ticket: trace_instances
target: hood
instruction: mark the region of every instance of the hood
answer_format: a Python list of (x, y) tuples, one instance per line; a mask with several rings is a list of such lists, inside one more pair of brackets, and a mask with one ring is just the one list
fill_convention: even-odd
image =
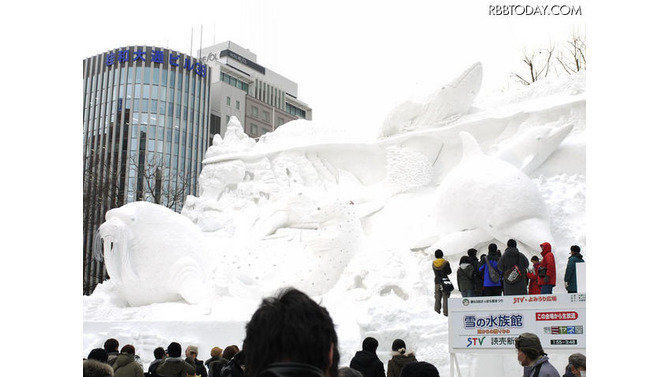
[(551, 247), (550, 243), (546, 242), (540, 245), (542, 250), (541, 255), (543, 256), (550, 252), (551, 252)]
[(572, 253), (571, 257), (574, 257), (581, 260), (583, 259), (583, 257), (580, 252), (576, 252)]
[(133, 362), (135, 359), (134, 355), (126, 354), (120, 354), (115, 360), (114, 365), (120, 367), (124, 366)]
[(517, 247), (509, 247), (505, 249), (505, 253), (506, 253), (511, 256), (517, 256), (519, 253), (519, 251)]
[(469, 263), (461, 263), (459, 266), (460, 269), (465, 270), (468, 266), (472, 267), (473, 266)]
[(446, 265), (446, 260), (442, 258), (439, 258), (433, 261), (433, 268), (439, 270), (443, 269)]
[(83, 375), (98, 376), (113, 376), (114, 372), (113, 368), (109, 365), (96, 360), (91, 359), (83, 360), (83, 367), (84, 371)]

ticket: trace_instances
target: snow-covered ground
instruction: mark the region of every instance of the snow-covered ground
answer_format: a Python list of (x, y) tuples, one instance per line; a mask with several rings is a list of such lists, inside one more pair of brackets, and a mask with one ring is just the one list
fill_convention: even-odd
[[(209, 148), (201, 176), (199, 197), (190, 197), (181, 215), (154, 215), (156, 209), (130, 205), (117, 214), (116, 227), (103, 234), (116, 238), (115, 251), (105, 250), (105, 259), (112, 279), (98, 286), (91, 296), (83, 298), (84, 319), (83, 357), (110, 337), (134, 345), (147, 366), (154, 348), (175, 341), (199, 346), (202, 360), (213, 346), (242, 345), (245, 323), (265, 296), (288, 284), (306, 291), (329, 310), (337, 326), (342, 364), (346, 366), (367, 335), (379, 339), (378, 355), (386, 365), (394, 338), (403, 338), (419, 359), (435, 364), (443, 376), (449, 375), (447, 319), (433, 311), (433, 274), (430, 266), (436, 246), (443, 249), (454, 270), (469, 246), (484, 251), (490, 241), (502, 246), (509, 237), (522, 241), (521, 248), (528, 256), (540, 254), (538, 238), (552, 242), (560, 278), (564, 272), (570, 245), (579, 244), (588, 263), (590, 254), (586, 241), (586, 73), (575, 75), (541, 81), (529, 86), (475, 96), (473, 102), (453, 104), (454, 97), (480, 89), (475, 77), (463, 86), (437, 86), (437, 93), (421, 102), (399, 105), (380, 127), (380, 139), (364, 139), (343, 130), (356, 119), (331, 120), (329, 125), (303, 121), (290, 122), (255, 143), (231, 122), (226, 133)], [(509, 355), (478, 354), (458, 355), (463, 376), (519, 375), (521, 370), (512, 351)], [(463, 159), (463, 145), (474, 139), (481, 152), (466, 153), (475, 160)], [(549, 353), (560, 372), (566, 364), (567, 354)], [(122, 231), (131, 232), (138, 241), (120, 242)], [(199, 245), (191, 250), (180, 249), (180, 239)], [(170, 226), (169, 238), (155, 231)], [(566, 292), (560, 282), (553, 292)]]

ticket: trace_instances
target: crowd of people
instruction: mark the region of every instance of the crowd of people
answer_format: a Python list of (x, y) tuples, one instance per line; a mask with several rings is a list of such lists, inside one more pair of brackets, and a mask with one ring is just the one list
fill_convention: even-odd
[[(384, 364), (377, 355), (378, 341), (372, 337), (364, 338), (361, 351), (356, 352), (347, 367), (341, 367), (337, 333), (329, 312), (304, 293), (294, 288), (287, 288), (274, 297), (265, 298), (246, 326), (246, 335), (241, 350), (235, 344), (222, 349), (218, 347), (211, 348), (210, 358), (204, 362), (198, 359), (198, 347), (191, 345), (187, 346), (182, 359), (182, 346), (177, 342), (170, 343), (166, 350), (161, 347), (156, 348), (147, 372), (144, 373), (133, 345), (127, 344), (118, 350), (119, 342), (113, 338), (106, 340), (102, 348), (92, 349), (87, 358), (83, 360), (84, 377), (137, 377), (152, 376), (173, 377), (206, 376), (215, 377), (440, 377), (437, 367), (429, 362), (418, 360), (414, 352), (409, 351), (404, 339), (395, 339), (391, 346), (392, 356), (385, 369)], [(551, 365), (538, 337), (531, 333), (522, 333), (514, 342), (519, 362), (524, 369), (524, 377), (560, 377), (555, 367)], [(563, 377), (585, 377), (586, 361), (584, 354), (577, 353), (570, 356)]]
[[(495, 243), (488, 244), (488, 252), (477, 259), (477, 250), (473, 248), (469, 249), (466, 254), (460, 258), (456, 274), (456, 280), (457, 286), (463, 297), (513, 295), (540, 294), (552, 294), (557, 280), (556, 263), (550, 242), (540, 244), (540, 258), (536, 255), (532, 256), (530, 262), (526, 256), (520, 252), (514, 239), (510, 239), (504, 252), (500, 251)], [(435, 258), (432, 263), (435, 287), (435, 304), (434, 309), (437, 313), (448, 314), (448, 299), (455, 288), (449, 277), (452, 271), (449, 261), (443, 258), (443, 250), (437, 249), (434, 254)], [(570, 254), (563, 279), (564, 285), (568, 293), (577, 293), (577, 282), (576, 263), (585, 263), (579, 246), (573, 245), (570, 249)]]

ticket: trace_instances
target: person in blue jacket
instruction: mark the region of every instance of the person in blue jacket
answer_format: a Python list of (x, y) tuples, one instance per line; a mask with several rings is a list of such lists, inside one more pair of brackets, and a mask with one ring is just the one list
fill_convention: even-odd
[[(484, 296), (500, 296), (502, 293), (502, 273), (497, 268), (499, 257), (497, 246), (494, 242), (488, 245), (488, 256), (482, 256), (484, 263), (480, 266), (479, 270), (483, 272), (484, 280), (484, 284), (482, 294)], [(492, 280), (489, 272), (489, 264), (498, 273), (499, 279), (497, 282)]]

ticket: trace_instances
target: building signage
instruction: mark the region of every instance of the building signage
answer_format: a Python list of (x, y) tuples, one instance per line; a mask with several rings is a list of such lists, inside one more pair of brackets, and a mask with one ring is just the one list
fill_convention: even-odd
[(242, 64), (247, 66), (265, 75), (265, 68), (260, 65), (241, 56), (230, 50), (227, 49), (220, 52), (219, 57), (221, 58), (226, 56), (231, 58), (237, 61)]
[(514, 347), (514, 339), (524, 332), (535, 333), (540, 339), (544, 349), (586, 349), (585, 329), (586, 325), (586, 293), (571, 294), (561, 293), (562, 294), (483, 297), (449, 298), (449, 344), (450, 352), (476, 352), (480, 350), (508, 350)]
[(207, 65), (197, 61), (189, 56), (181, 54), (177, 52), (170, 52), (168, 56), (163, 50), (151, 50), (150, 52), (144, 51), (138, 47), (136, 51), (132, 52), (128, 49), (109, 52), (105, 56), (105, 63), (108, 67), (117, 63), (121, 64), (138, 61), (148, 61), (154, 63), (176, 67), (182, 66), (187, 71), (194, 71), (194, 73), (204, 78), (207, 76)]

